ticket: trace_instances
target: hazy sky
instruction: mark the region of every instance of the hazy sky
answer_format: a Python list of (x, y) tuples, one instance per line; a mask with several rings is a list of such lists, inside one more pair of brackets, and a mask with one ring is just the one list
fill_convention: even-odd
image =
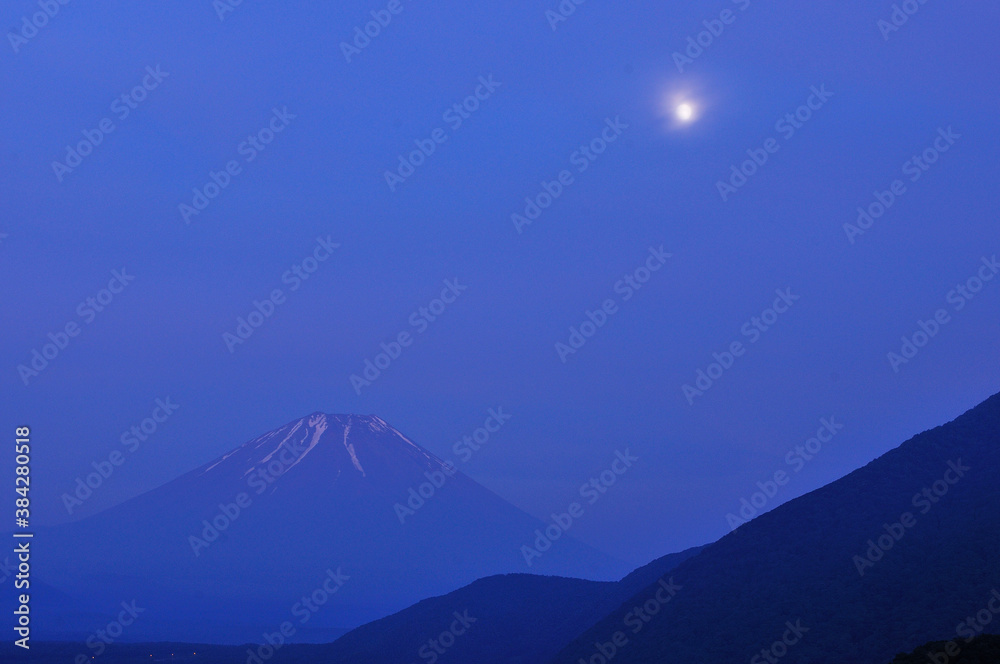
[[(994, 62), (998, 6), (929, 1), (885, 39), (877, 21), (891, 19), (893, 2), (802, 3), (718, 0), (705, 3), (582, 3), (564, 22), (545, 17), (557, 1), (269, 3), (247, 0), (220, 18), (211, 0), (184, 3), (68, 3), (32, 35), (0, 46), (3, 134), (0, 146), (3, 427), (32, 426), (35, 440), (36, 516), (50, 523), (68, 518), (59, 496), (115, 449), (128, 459), (77, 514), (91, 513), (169, 480), (256, 436), (313, 411), (376, 414), (443, 458), (497, 406), (513, 417), (461, 470), (541, 518), (579, 498), (578, 488), (627, 448), (641, 460), (573, 526), (578, 537), (634, 564), (724, 535), (727, 516), (779, 469), (793, 475), (767, 508), (821, 486), (997, 392), (999, 278), (969, 299), (955, 291), (1000, 251), (996, 204), (999, 74)], [(403, 331), (413, 342), (359, 395), (349, 380)], [(745, 352), (692, 405), (682, 390), (737, 340)], [(949, 320), (897, 373), (887, 358), (941, 308)], [(132, 453), (119, 439), (167, 397), (181, 407)], [(563, 363), (556, 348), (610, 298), (613, 315)], [(832, 415), (844, 428), (805, 464), (785, 459)], [(243, 344), (223, 339), (277, 288), (280, 303)], [(899, 179), (892, 206), (860, 236), (843, 229)], [(529, 225), (511, 220), (565, 171), (560, 195)], [(72, 171), (52, 165), (103, 125), (114, 127)], [(4, 28), (19, 35), (38, 3), (14, 0), (4, 4)], [(768, 160), (723, 200), (718, 185), (748, 158)], [(352, 42), (374, 13), (392, 20), (348, 59), (341, 42)], [(52, 333), (67, 345), (36, 375), (21, 375)], [(626, 302), (626, 274), (643, 279), (651, 247), (671, 255)], [(229, 183), (197, 215), (182, 212), (212, 180)], [(677, 57), (701, 31), (721, 28), (707, 45), (679, 70)], [(455, 281), (441, 316), (419, 313)], [(398, 160), (418, 149), (435, 150), (410, 172)], [(124, 267), (124, 285), (109, 304), (101, 292)], [(780, 288), (793, 303), (774, 320), (768, 312)], [(676, 121), (674, 107), (685, 100), (695, 111), (689, 123)], [(317, 250), (317, 237), (340, 247)]]

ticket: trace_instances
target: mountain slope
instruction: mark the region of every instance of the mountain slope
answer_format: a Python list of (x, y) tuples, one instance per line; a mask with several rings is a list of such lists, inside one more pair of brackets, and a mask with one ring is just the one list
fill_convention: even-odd
[[(451, 591), (481, 577), (525, 569), (519, 548), (541, 524), (423, 449), (375, 416), (314, 414), (278, 428), (161, 487), (85, 520), (39, 532), (38, 576), (74, 601), (39, 599), (41, 638), (81, 638), (102, 626), (121, 601), (136, 600), (145, 610), (122, 639), (236, 643), (259, 640), (287, 621), (295, 628), (291, 640), (331, 640), (350, 628), (406, 607), (422, 598)], [(625, 565), (568, 537), (534, 566), (542, 573), (612, 580), (628, 570)], [(393, 505), (409, 501), (411, 489), (425, 495), (401, 521)]]
[(317, 649), (313, 654), (328, 664), (352, 664), (358, 662), (377, 664), (413, 661), (439, 653), (429, 641), (449, 629), (458, 616), (473, 618), (469, 625), (457, 624), (462, 633), (456, 636), (454, 645), (446, 649), (448, 661), (484, 664), (535, 664), (544, 662), (569, 641), (637, 591), (666, 574), (681, 562), (697, 554), (701, 546), (682, 552), (665, 556), (637, 570), (618, 582), (598, 582), (567, 578), (517, 574), (485, 578), (444, 596), (427, 599), (398, 613), (358, 628), (330, 645)]
[(963, 639), (959, 643), (949, 642), (936, 642), (928, 643), (916, 649), (911, 653), (897, 655), (890, 664), (925, 664), (936, 662), (940, 662), (944, 664), (995, 664), (1000, 661), (1000, 636), (992, 634), (983, 634), (967, 642)]
[[(555, 664), (575, 664), (596, 655), (596, 644), (611, 644), (617, 631), (628, 641), (615, 647), (614, 664), (658, 663), (665, 657), (694, 664), (714, 664), (721, 661), (749, 661), (763, 649), (783, 654), (782, 663), (839, 664), (884, 664), (900, 651), (912, 649), (930, 637), (954, 638), (957, 623), (985, 607), (993, 587), (1000, 587), (1000, 493), (997, 489), (1000, 472), (1000, 394), (946, 425), (921, 434), (862, 468), (829, 485), (768, 512), (721, 539), (677, 568), (673, 574), (681, 588), (672, 600), (637, 622), (635, 611), (654, 595), (654, 588), (646, 588), (580, 636), (551, 661)], [(795, 644), (774, 646), (782, 637)]]

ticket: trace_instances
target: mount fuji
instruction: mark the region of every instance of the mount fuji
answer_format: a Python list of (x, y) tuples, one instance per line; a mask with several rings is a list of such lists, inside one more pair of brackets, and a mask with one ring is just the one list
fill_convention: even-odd
[(629, 571), (629, 566), (566, 535), (528, 570), (519, 547), (546, 525), (500, 498), (377, 417), (315, 413), (271, 431), (162, 486), (83, 520), (38, 531), (35, 557), (41, 588), (35, 593), (40, 639), (83, 640), (115, 618), (123, 602), (140, 609), (121, 640), (232, 643), (259, 641), (286, 621), (295, 627), (289, 641), (329, 641), (353, 627), (387, 615), (427, 597), (442, 595), (488, 575), (522, 572), (603, 580), (618, 579)]

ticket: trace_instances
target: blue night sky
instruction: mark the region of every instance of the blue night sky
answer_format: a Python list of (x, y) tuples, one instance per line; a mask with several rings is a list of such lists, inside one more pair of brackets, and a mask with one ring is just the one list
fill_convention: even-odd
[[(997, 391), (999, 279), (969, 298), (951, 293), (999, 252), (996, 194), (1000, 75), (993, 61), (1000, 6), (930, 0), (885, 40), (876, 23), (892, 14), (892, 2), (803, 3), (719, 0), (702, 3), (583, 3), (553, 30), (545, 14), (556, 0), (491, 3), (401, 1), (402, 10), (348, 63), (340, 45), (389, 3), (356, 0), (328, 3), (244, 1), (220, 20), (210, 0), (184, 3), (69, 3), (23, 44), (0, 46), (4, 136), (0, 144), (0, 266), (3, 427), (33, 427), (36, 518), (49, 524), (69, 519), (60, 497), (167, 396), (179, 407), (72, 519), (149, 490), (268, 430), (311, 412), (376, 414), (443, 459), (498, 406), (512, 417), (460, 470), (540, 518), (579, 499), (578, 488), (627, 448), (640, 460), (574, 527), (575, 536), (632, 564), (720, 537), (740, 503), (831, 415), (844, 428), (784, 486), (769, 507), (825, 485), (925, 429), (951, 419)], [(950, 321), (896, 373), (887, 356), (941, 308)], [(403, 331), (413, 342), (358, 395), (349, 380)], [(223, 337), (276, 289), (283, 293), (272, 315), (231, 353)], [(692, 405), (682, 390), (737, 340), (745, 351)], [(116, 127), (60, 182), (52, 166), (106, 118)], [(511, 218), (566, 169), (573, 178), (551, 205), (519, 232)], [(906, 187), (884, 214), (851, 242), (844, 228), (897, 179)], [(555, 348), (609, 298), (615, 313), (563, 363)], [(70, 322), (80, 331), (27, 385), (18, 369)], [(233, 160), (239, 163), (228, 184), (188, 225), (179, 209)], [(673, 56), (725, 9), (732, 22), (680, 72)], [(724, 201), (716, 185), (772, 138), (766, 162)], [(435, 149), (393, 192), (383, 175), (439, 130)], [(672, 255), (627, 301), (619, 280), (645, 266), (652, 246)], [(792, 132), (775, 124), (808, 101), (815, 85), (833, 94)], [(341, 245), (305, 280), (283, 276), (313, 254), (319, 238)], [(122, 268), (134, 279), (93, 317), (86, 306)], [(751, 329), (781, 289), (799, 298), (758, 336)], [(4, 31), (19, 31), (36, 2), (12, 0), (4, 4)], [(455, 279), (464, 289), (432, 323), (420, 313)], [(498, 84), (458, 125), (453, 110), (490, 78)], [(951, 127), (948, 149), (924, 170), (910, 162)], [(579, 151), (618, 118), (613, 142), (591, 160)], [(263, 128), (287, 123), (261, 151), (244, 143)], [(126, 115), (119, 98), (145, 80), (150, 88)], [(674, 116), (682, 100), (693, 106), (690, 122)]]

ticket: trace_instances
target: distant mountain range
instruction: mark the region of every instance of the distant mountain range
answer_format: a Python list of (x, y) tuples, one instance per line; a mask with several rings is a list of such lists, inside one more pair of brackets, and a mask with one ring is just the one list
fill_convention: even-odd
[[(235, 643), (259, 640), (287, 620), (296, 627), (290, 641), (329, 641), (351, 628), (399, 610), (425, 597), (444, 594), (482, 577), (527, 570), (520, 548), (544, 523), (509, 504), (374, 416), (312, 414), (252, 440), (209, 463), (156, 489), (89, 518), (37, 533), (37, 578), (52, 589), (37, 592), (38, 638), (80, 640), (109, 621), (122, 601), (135, 601), (146, 610), (126, 632), (129, 640)], [(627, 574), (629, 566), (566, 535), (531, 567), (539, 573), (612, 580)]]
[[(899, 654), (936, 639), (964, 644), (961, 662), (997, 661), (978, 657), (995, 649), (995, 638), (964, 645), (977, 634), (1000, 631), (1000, 394), (950, 423), (914, 437), (851, 475), (769, 511), (708, 546), (661, 558), (614, 582), (579, 578), (615, 578), (616, 562), (569, 539), (544, 557), (550, 575), (511, 574), (522, 566), (518, 546), (540, 524), (458, 473), (402, 526), (392, 508), (427, 473), (444, 472), (447, 466), (377, 418), (313, 414), (242, 446), (223, 458), (146, 495), (45, 537), (68, 547), (58, 564), (63, 578), (47, 580), (62, 592), (78, 598), (87, 590), (120, 599), (128, 588), (146, 591), (155, 632), (176, 641), (191, 616), (169, 602), (199, 601), (200, 619), (231, 617), (221, 626), (234, 632), (256, 619), (272, 633), (299, 596), (319, 586), (326, 569), (351, 575), (339, 588), (327, 616), (375, 615), (378, 617), (328, 644), (283, 646), (268, 653), (260, 632), (249, 638), (255, 645), (211, 649), (207, 662), (247, 662), (254, 654), (270, 663), (650, 664), (674, 660), (686, 664), (781, 661), (781, 664), (889, 664)], [(203, 518), (279, 456), (287, 440), (307, 450), (197, 557), (188, 536)], [(422, 592), (423, 600), (389, 616), (384, 608)], [(97, 550), (72, 551), (73, 540), (87, 535)], [(919, 649), (923, 662), (938, 643)], [(900, 654), (897, 663), (918, 660)]]

